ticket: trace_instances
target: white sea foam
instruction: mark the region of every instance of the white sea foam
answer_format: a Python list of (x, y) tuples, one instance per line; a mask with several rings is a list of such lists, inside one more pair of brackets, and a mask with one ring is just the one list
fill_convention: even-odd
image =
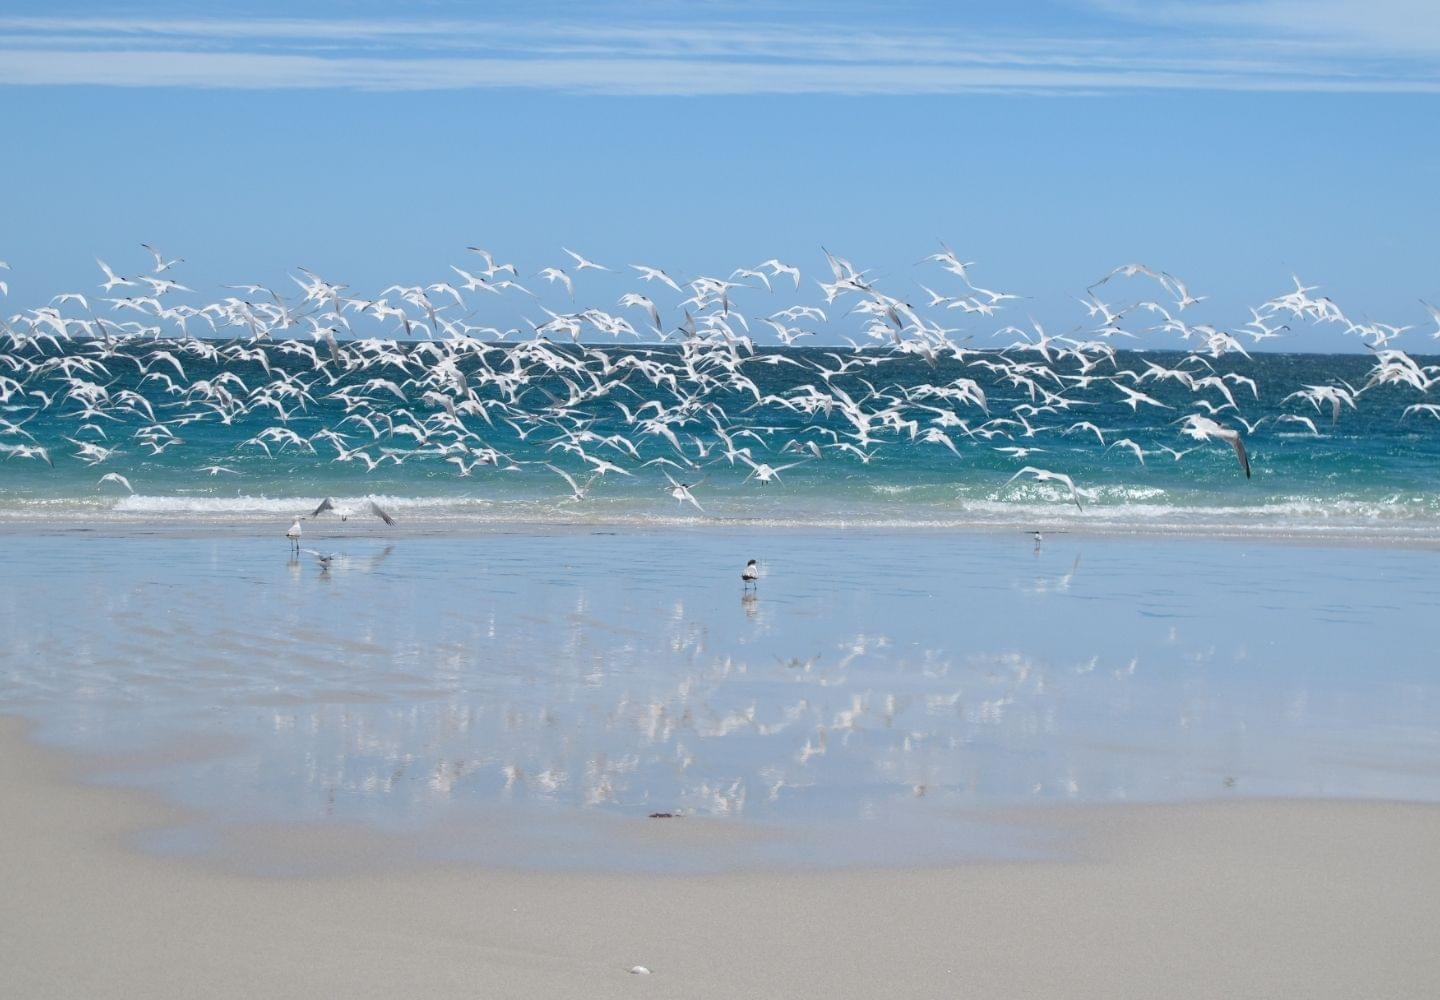
[[(853, 502), (839, 497), (772, 499), (759, 511), (749, 498), (718, 496), (707, 498), (707, 517), (645, 495), (629, 495), (580, 505), (548, 499), (439, 496), (376, 496), (405, 527), (459, 530), (503, 526), (603, 526), (700, 530), (740, 526), (832, 530), (990, 530), (1045, 527), (1109, 534), (1220, 535), (1296, 537), (1331, 536), (1383, 540), (1440, 540), (1440, 503), (1428, 496), (1414, 495), (1370, 499), (1299, 496), (1248, 505), (1168, 503), (1165, 489), (1130, 486), (1100, 486), (1079, 511), (1065, 490), (1041, 484), (979, 496), (958, 496), (944, 487), (929, 489), (935, 496), (922, 500)], [(0, 523), (32, 523), (199, 526), (258, 526), (277, 523), (314, 509), (316, 496), (254, 496), (138, 495), (115, 498), (17, 499), (0, 508)]]

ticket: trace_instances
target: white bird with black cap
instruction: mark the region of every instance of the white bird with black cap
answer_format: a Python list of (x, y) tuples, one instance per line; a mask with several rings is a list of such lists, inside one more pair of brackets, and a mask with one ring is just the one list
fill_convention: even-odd
[(759, 572), (757, 560), (750, 559), (742, 571), (741, 575), (743, 586), (746, 589), (758, 587), (758, 582)]

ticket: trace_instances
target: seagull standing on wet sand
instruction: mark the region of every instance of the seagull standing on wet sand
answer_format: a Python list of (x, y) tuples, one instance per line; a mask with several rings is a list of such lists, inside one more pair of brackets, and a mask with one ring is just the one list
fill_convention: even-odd
[(758, 567), (756, 559), (750, 559), (744, 568), (741, 575), (744, 588), (756, 587), (758, 589)]
[(298, 517), (293, 520), (292, 524), (286, 533), (286, 537), (290, 541), (292, 549), (295, 553), (299, 553), (300, 541), (302, 534), (301, 518)]

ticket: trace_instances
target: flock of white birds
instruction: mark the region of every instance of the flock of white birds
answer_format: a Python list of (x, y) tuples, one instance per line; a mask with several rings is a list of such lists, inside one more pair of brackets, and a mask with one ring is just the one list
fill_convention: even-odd
[[(1440, 405), (1423, 401), (1440, 374), (1395, 345), (1412, 328), (1349, 319), (1334, 301), (1301, 283), (1252, 309), (1245, 323), (1227, 329), (1185, 319), (1203, 298), (1173, 274), (1138, 263), (1117, 267), (1085, 289), (1086, 323), (1068, 335), (1052, 335), (1022, 315), (1022, 295), (983, 287), (970, 263), (945, 246), (916, 264), (918, 295), (887, 291), (872, 273), (826, 250), (815, 301), (798, 301), (810, 283), (798, 267), (774, 258), (718, 276), (679, 277), (651, 264), (606, 265), (564, 248), (564, 261), (529, 273), (477, 246), (445, 281), (387, 288), (372, 298), (299, 267), (290, 290), (230, 284), (209, 303), (175, 277), (184, 261), (142, 243), (152, 259), (144, 270), (121, 274), (101, 260), (99, 292), (66, 292), (0, 321), (0, 451), (6, 459), (55, 464), (58, 457), (100, 467), (134, 447), (155, 455), (184, 444), (184, 427), (201, 422), (229, 426), (263, 416), (266, 427), (234, 443), (236, 453), (304, 455), (374, 469), (425, 455), (446, 462), (456, 476), (535, 465), (551, 471), (568, 499), (583, 503), (601, 476), (649, 474), (677, 502), (703, 511), (700, 468), (723, 463), (763, 486), (803, 461), (869, 462), (878, 449), (900, 440), (957, 451), (959, 437), (983, 442), (1021, 463), (1048, 437), (1094, 436), (1103, 447), (1181, 459), (1193, 447), (1149, 449), (1085, 418), (1084, 407), (1122, 403), (1176, 437), (1233, 449), (1240, 473), (1251, 475), (1246, 439), (1259, 425), (1244, 414), (1261, 389), (1231, 362), (1299, 324), (1338, 326), (1370, 348), (1373, 364), (1365, 383), (1304, 385), (1281, 401), (1295, 411), (1263, 418), (1318, 432), (1314, 416), (1336, 421), (1375, 386), (1400, 386), (1418, 397), (1404, 414), (1440, 418)], [(634, 280), (612, 309), (572, 304), (602, 271)], [(545, 444), (550, 461), (522, 461), (489, 443), (502, 423), (527, 444)], [(45, 410), (74, 423), (63, 445), (40, 443), (26, 425)], [(1011, 475), (1058, 483), (1082, 507), (1075, 471), (1024, 464)], [(503, 298), (529, 329), (482, 325), (489, 301)], [(1116, 344), (1178, 349), (1183, 355), (1169, 364), (1117, 352)], [(764, 391), (754, 376), (759, 367), (787, 370), (784, 391)], [(887, 368), (919, 360), (935, 378), (887, 379)], [(847, 341), (832, 351), (786, 351), (822, 333)], [(994, 413), (985, 386), (1005, 386), (1013, 401)], [(194, 470), (213, 477), (242, 474), (214, 458)], [(1187, 406), (1156, 397), (1160, 385), (1186, 390)], [(135, 491), (131, 478), (112, 470), (98, 481)], [(317, 428), (304, 420), (318, 411), (338, 415)], [(606, 434), (596, 428), (602, 418), (626, 429)], [(139, 379), (134, 388), (116, 387), (122, 373)], [(1440, 309), (1428, 308), (1440, 338)]]

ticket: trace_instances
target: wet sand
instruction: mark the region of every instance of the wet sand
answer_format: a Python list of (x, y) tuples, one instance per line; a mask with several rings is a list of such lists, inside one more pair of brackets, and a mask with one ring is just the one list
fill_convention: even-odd
[[(683, 875), (761, 867), (925, 866), (1032, 857), (969, 823), (972, 813), (1028, 805), (1180, 802), (1222, 798), (1440, 801), (1440, 691), (1431, 644), (1413, 627), (1440, 599), (1429, 553), (1175, 540), (1100, 540), (1060, 534), (1036, 551), (1028, 536), (742, 531), (514, 534), (447, 538), (394, 537), (378, 525), (317, 524), (312, 543), (339, 554), (328, 569), (274, 537), (121, 533), (11, 537), (0, 573), (0, 707), (33, 722), (42, 745), (103, 758), (94, 774), (193, 810), (196, 821), (147, 841), (155, 853), (227, 855), (230, 834), (244, 824), (358, 825), (435, 860), (550, 871), (597, 869)], [(657, 810), (744, 826), (723, 851), (681, 855), (609, 835), (610, 828)], [(251, 869), (260, 874), (325, 874), (318, 851), (295, 865), (288, 840)], [(751, 553), (763, 558), (759, 591), (740, 592), (739, 568)], [(490, 842), (448, 833), (488, 823)]]
[[(842, 870), (690, 876), (499, 872), (471, 866), (429, 867), (338, 876), (273, 878), (223, 872), (199, 862), (144, 855), (127, 846), (136, 832), (178, 821), (172, 810), (146, 794), (78, 782), (74, 763), (24, 742), (19, 722), (0, 719), (0, 801), (6, 802), (0, 877), (0, 985), (9, 997), (274, 997), (806, 997), (1422, 997), (1440, 994), (1440, 808), (1429, 805), (1345, 802), (1251, 801), (1190, 805), (1050, 807), (1029, 816), (1075, 838), (1071, 860), (892, 870)], [(653, 970), (648, 977), (627, 972), (637, 963)], [(668, 835), (638, 821), (644, 836)]]

